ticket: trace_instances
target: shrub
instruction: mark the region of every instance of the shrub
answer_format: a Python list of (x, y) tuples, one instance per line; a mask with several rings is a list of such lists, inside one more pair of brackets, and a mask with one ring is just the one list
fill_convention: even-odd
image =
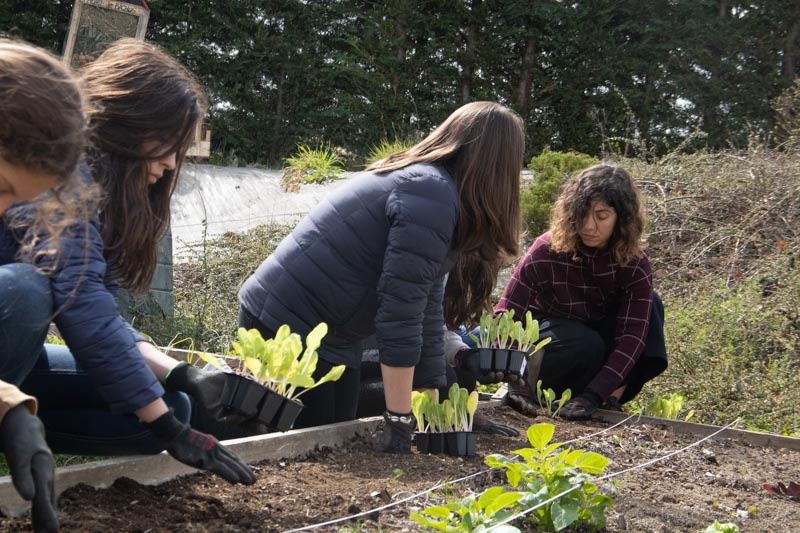
[(551, 206), (557, 197), (561, 184), (574, 173), (597, 163), (597, 159), (587, 155), (575, 152), (556, 152), (545, 149), (541, 154), (532, 158), (528, 166), (533, 173), (533, 180), (521, 190), (520, 203), (522, 219), (530, 236), (534, 238), (548, 229)]
[(286, 158), (280, 185), (284, 191), (297, 191), (301, 183), (321, 183), (342, 178), (343, 160), (339, 153), (328, 145), (323, 145), (313, 148), (303, 145), (299, 145), (296, 154)]
[(384, 158), (390, 155), (410, 148), (416, 144), (416, 140), (409, 138), (401, 138), (390, 142), (386, 139), (381, 140), (380, 144), (372, 147), (367, 160), (367, 166)]

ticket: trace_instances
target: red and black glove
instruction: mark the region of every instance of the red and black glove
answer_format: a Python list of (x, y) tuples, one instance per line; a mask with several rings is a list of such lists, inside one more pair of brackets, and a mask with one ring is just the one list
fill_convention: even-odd
[(26, 405), (21, 404), (14, 407), (7, 412), (0, 426), (0, 442), (7, 461), (14, 486), (22, 498), (32, 502), (32, 515), (33, 531), (38, 532), (57, 531), (60, 526), (56, 511), (56, 501), (54, 485), (54, 461), (51, 451), (46, 443), (44, 426), (37, 416), (32, 414)]
[(572, 420), (583, 420), (590, 419), (594, 411), (601, 405), (602, 401), (601, 397), (597, 394), (590, 390), (586, 390), (579, 395), (571, 399), (564, 404), (558, 412), (559, 416), (565, 419)]
[(215, 437), (195, 430), (188, 425), (179, 421), (170, 410), (152, 422), (143, 424), (152, 432), (173, 458), (187, 465), (216, 473), (231, 483), (253, 484), (256, 480), (256, 476), (248, 466), (234, 453), (219, 443)]

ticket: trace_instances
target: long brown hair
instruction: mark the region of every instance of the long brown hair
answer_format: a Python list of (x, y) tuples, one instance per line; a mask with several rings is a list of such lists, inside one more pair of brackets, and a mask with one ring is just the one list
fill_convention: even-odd
[(641, 257), (643, 249), (644, 210), (640, 192), (629, 174), (622, 168), (612, 164), (602, 163), (585, 169), (563, 185), (562, 190), (551, 211), (550, 229), (551, 233), (551, 248), (556, 252), (576, 254), (581, 243), (579, 229), (589, 210), (593, 201), (599, 200), (604, 202), (615, 210), (617, 217), (616, 223), (608, 244), (615, 264), (625, 265)]
[(441, 163), (451, 170), (459, 195), (459, 219), (455, 229), (452, 248), (459, 253), (456, 266), (450, 273), (445, 291), (444, 308), (445, 320), (452, 325), (478, 323), (481, 313), (489, 308), (489, 298), (497, 279), (497, 274), (503, 263), (517, 256), (519, 252), (519, 202), (520, 176), (525, 145), (523, 121), (517, 114), (505, 106), (492, 102), (472, 102), (456, 110), (446, 120), (421, 142), (408, 149), (391, 155), (369, 166), (367, 170), (386, 172), (416, 163)]
[[(22, 41), (0, 38), (0, 157), (11, 164), (53, 176), (57, 179), (56, 191), (43, 197), (36, 203), (34, 217), (27, 211), (19, 211), (6, 217), (9, 228), (24, 228), (26, 235), (22, 242), (20, 256), (29, 258), (33, 250), (37, 249), (36, 255), (56, 254), (59, 236), (75, 219), (84, 218), (92, 209), (95, 192), (91, 187), (86, 187), (77, 175), (76, 170), (88, 138), (88, 123), (85, 102), (78, 83), (68, 68), (48, 52)], [(39, 245), (47, 241), (46, 248)]]
[[(105, 254), (121, 284), (136, 294), (148, 290), (156, 265), (157, 242), (164, 234), (170, 223), (170, 201), (182, 163), (197, 125), (202, 119), (206, 106), (204, 94), (195, 78), (180, 64), (157, 46), (132, 39), (123, 39), (113, 44), (96, 60), (83, 69), (85, 90), (91, 105), (92, 146), (89, 151), (89, 159), (94, 179), (104, 190), (106, 198), (101, 216)], [(147, 162), (176, 153), (176, 168), (150, 186), (147, 181)], [(158, 149), (145, 152), (144, 145), (154, 141)]]

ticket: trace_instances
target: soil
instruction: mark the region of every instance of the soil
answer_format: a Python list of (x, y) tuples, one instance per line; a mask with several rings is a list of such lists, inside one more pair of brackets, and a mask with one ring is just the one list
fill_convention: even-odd
[[(505, 453), (526, 446), (525, 431), (531, 423), (550, 422), (556, 425), (554, 441), (562, 442), (594, 434), (609, 427), (599, 422), (569, 422), (558, 419), (525, 417), (504, 406), (484, 412), (492, 419), (520, 429), (520, 437), (478, 434), (477, 456), (469, 458), (422, 455), (415, 452), (409, 456), (375, 454), (367, 440), (355, 440), (348, 448), (318, 451), (306, 457), (253, 465), (259, 479), (253, 487), (233, 486), (207, 473), (188, 476), (157, 486), (144, 486), (123, 478), (105, 491), (79, 485), (64, 492), (58, 502), (63, 531), (98, 532), (248, 532), (285, 531), (360, 513), (425, 491), (441, 481), (452, 480), (487, 470), (482, 456), (492, 453)], [(614, 496), (617, 504), (606, 511), (608, 532), (694, 532), (703, 530), (714, 521), (736, 523), (743, 532), (791, 532), (800, 529), (800, 502), (766, 492), (762, 485), (767, 482), (799, 480), (800, 451), (753, 447), (741, 441), (715, 438), (647, 467), (626, 473), (608, 481), (601, 489)], [(666, 429), (638, 425), (622, 426), (568, 445), (573, 448), (596, 451), (612, 459), (606, 473), (618, 472), (650, 461), (696, 442), (700, 437), (674, 434)], [(417, 531), (423, 529), (408, 518), (410, 511), (441, 503), (443, 499), (475, 493), (506, 481), (501, 472), (487, 472), (455, 485), (355, 520), (319, 528), (314, 531)], [(0, 519), (1, 531), (25, 531), (30, 525), (28, 516), (18, 520)]]

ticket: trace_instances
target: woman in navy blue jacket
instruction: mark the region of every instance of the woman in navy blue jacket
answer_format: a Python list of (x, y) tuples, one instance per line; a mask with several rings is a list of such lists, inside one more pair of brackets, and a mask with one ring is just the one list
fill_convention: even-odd
[[(152, 45), (129, 39), (116, 42), (84, 71), (84, 88), (89, 103), (92, 147), (87, 152), (86, 178), (100, 186), (105, 199), (94, 222), (75, 225), (61, 236), (58, 255), (34, 252), (23, 258), (49, 271), (56, 324), (67, 346), (48, 345), (19, 388), (40, 400), (40, 412), (51, 447), (57, 451), (86, 454), (156, 453), (164, 449), (177, 459), (189, 465), (214, 471), (232, 482), (252, 483), (256, 479), (245, 463), (210, 436), (189, 427), (190, 403), (181, 391), (191, 393), (200, 409), (216, 409), (214, 394), (222, 389), (215, 372), (188, 379), (184, 367), (149, 344), (119, 314), (115, 293), (120, 283), (135, 293), (148, 289), (155, 268), (156, 245), (169, 223), (169, 203), (185, 152), (205, 109), (204, 95), (192, 76), (172, 58)], [(14, 238), (21, 234), (5, 231), (0, 242), (2, 262), (14, 261), (18, 252)], [(30, 242), (35, 236), (29, 230), (21, 242)], [(162, 381), (174, 390), (166, 397)], [(175, 372), (172, 383), (166, 375)]]
[(301, 427), (354, 419), (357, 407), (362, 339), (376, 333), (386, 404), (384, 431), (375, 448), (381, 451), (408, 453), (411, 434), (410, 400), (412, 388), (432, 388), (444, 385), (443, 324), (474, 323), (486, 306), (501, 263), (518, 253), (519, 183), (524, 146), (524, 131), (521, 119), (505, 106), (489, 102), (473, 102), (458, 109), (430, 135), (413, 147), (377, 162), (320, 203), (257, 269), (240, 290), (240, 326), (257, 328), (268, 337), (284, 323), (304, 337), (318, 322), (327, 322), (329, 331), (318, 351), (320, 359), (315, 378), (325, 374), (333, 365), (344, 364), (348, 368), (340, 380), (309, 391), (303, 398), (305, 406), (296, 425)]

